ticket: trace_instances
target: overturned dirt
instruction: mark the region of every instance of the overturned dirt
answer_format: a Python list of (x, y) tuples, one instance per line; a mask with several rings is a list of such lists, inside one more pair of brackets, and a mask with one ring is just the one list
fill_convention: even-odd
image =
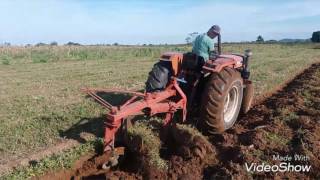
[[(241, 117), (233, 128), (222, 134), (208, 137), (202, 136), (198, 131), (187, 125), (179, 125), (161, 130), (157, 141), (161, 142), (158, 151), (159, 155), (154, 156), (148, 148), (129, 148), (119, 166), (113, 168), (109, 171), (100, 169), (102, 162), (106, 160), (108, 155), (84, 157), (77, 162), (71, 170), (65, 170), (58, 172), (50, 173), (38, 178), (43, 179), (139, 179), (245, 179), (267, 178), (278, 179), (284, 178), (295, 179), (316, 179), (320, 177), (320, 64), (314, 64), (279, 91), (259, 104), (255, 105), (245, 116)], [(310, 166), (309, 170), (301, 171), (302, 166)], [(154, 158), (160, 158), (160, 163), (152, 163)], [(288, 169), (281, 169), (281, 164)]]
[(153, 129), (139, 125), (135, 127), (134, 131), (129, 131), (130, 146), (128, 145), (124, 156), (122, 157), (118, 166), (107, 170), (102, 170), (102, 164), (108, 161), (110, 154), (98, 155), (89, 155), (78, 160), (71, 170), (63, 170), (59, 172), (50, 172), (43, 176), (34, 179), (169, 179), (197, 179), (202, 176), (204, 167), (216, 162), (215, 149), (209, 141), (207, 137), (205, 137), (195, 129), (190, 126), (177, 124), (177, 125), (160, 129), (157, 128)]

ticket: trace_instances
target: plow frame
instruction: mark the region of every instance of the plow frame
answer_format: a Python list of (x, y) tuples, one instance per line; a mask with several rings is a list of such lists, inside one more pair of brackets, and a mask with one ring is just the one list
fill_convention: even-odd
[[(88, 88), (80, 89), (86, 93), (94, 99), (100, 104), (108, 110), (107, 117), (105, 121), (105, 125), (104, 144), (105, 146), (104, 151), (114, 150), (115, 135), (118, 130), (124, 122), (126, 118), (130, 116), (141, 115), (145, 115), (152, 116), (161, 113), (165, 113), (164, 126), (168, 125), (172, 120), (174, 114), (177, 110), (181, 109), (183, 113), (182, 119), (183, 123), (186, 119), (187, 109), (187, 97), (179, 86), (176, 78), (172, 78), (171, 81), (165, 90), (159, 92), (145, 93), (115, 89)], [(97, 94), (98, 92), (120, 94), (127, 94), (133, 96), (121, 105), (115, 106), (111, 104)]]

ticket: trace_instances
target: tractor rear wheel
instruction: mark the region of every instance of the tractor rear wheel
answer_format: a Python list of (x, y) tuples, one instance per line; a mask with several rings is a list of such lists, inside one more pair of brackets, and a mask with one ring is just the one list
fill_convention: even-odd
[(205, 86), (204, 92), (203, 92), (200, 112), (201, 112), (199, 126), (205, 133), (210, 134), (221, 133), (227, 129), (231, 128), (235, 122), (239, 114), (241, 106), (243, 95), (243, 80), (240, 73), (236, 70), (228, 67), (226, 67), (219, 73), (215, 73), (210, 76), (208, 81)]
[(149, 74), (146, 84), (146, 92), (151, 92), (160, 91), (164, 89), (169, 81), (169, 79), (171, 76), (171, 62), (162, 61), (158, 61), (153, 67)]

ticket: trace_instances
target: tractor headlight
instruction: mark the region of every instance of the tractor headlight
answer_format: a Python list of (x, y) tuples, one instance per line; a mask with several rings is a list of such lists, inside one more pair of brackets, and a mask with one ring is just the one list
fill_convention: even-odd
[(249, 49), (245, 50), (245, 51), (244, 55), (248, 57), (252, 56), (252, 51)]

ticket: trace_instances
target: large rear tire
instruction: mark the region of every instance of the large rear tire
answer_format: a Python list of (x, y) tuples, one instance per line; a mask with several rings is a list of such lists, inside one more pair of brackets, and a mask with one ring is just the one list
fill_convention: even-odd
[(171, 77), (171, 62), (160, 61), (155, 64), (150, 72), (146, 83), (146, 91), (149, 92), (161, 91), (162, 90), (166, 87), (170, 77)]
[(243, 80), (240, 73), (236, 70), (228, 67), (226, 67), (219, 73), (215, 73), (210, 76), (208, 81), (205, 86), (204, 93), (203, 91), (200, 113), (200, 128), (205, 132), (203, 133), (212, 134), (221, 133), (227, 129), (231, 128), (235, 122), (239, 114), (241, 106), (243, 95)]

